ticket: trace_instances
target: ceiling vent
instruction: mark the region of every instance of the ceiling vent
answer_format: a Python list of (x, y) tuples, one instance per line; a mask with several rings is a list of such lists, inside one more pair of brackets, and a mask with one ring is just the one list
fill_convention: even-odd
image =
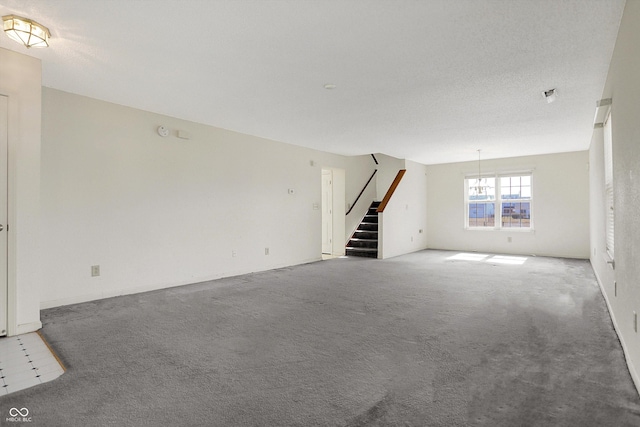
[(554, 89), (547, 90), (542, 92), (543, 97), (546, 99), (547, 103), (551, 103), (555, 101), (557, 96), (557, 89), (554, 88)]

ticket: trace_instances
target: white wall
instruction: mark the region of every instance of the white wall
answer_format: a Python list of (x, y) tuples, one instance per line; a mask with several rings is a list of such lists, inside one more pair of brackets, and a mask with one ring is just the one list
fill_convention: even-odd
[[(383, 212), (379, 214), (379, 258), (388, 258), (428, 248), (427, 246), (427, 166), (407, 160), (403, 162), (406, 171), (395, 192)], [(393, 179), (397, 173), (396, 169)]]
[(579, 152), (489, 160), (482, 160), (482, 172), (500, 172), (533, 171), (533, 231), (509, 230), (466, 230), (464, 226), (464, 177), (477, 171), (478, 162), (466, 162), (428, 166), (428, 248), (515, 254), (529, 254), (564, 257), (589, 258), (589, 229), (588, 152)]
[[(347, 212), (354, 205), (350, 212), (346, 217), (344, 243), (348, 241), (366, 213), (372, 201), (378, 200), (377, 195), (376, 177), (374, 177), (366, 188), (365, 185), (377, 167), (376, 163), (370, 155), (363, 156), (351, 157), (347, 159), (348, 169), (346, 173), (347, 193), (353, 196), (347, 197), (346, 206)], [(364, 187), (365, 190), (356, 203), (356, 198)]]
[(9, 110), (8, 134), (9, 152), (8, 176), (9, 174), (9, 211), (8, 302), (8, 334), (12, 335), (35, 331), (41, 327), (39, 289), (41, 281), (40, 222), (39, 204), (40, 190), (41, 87), (41, 60), (0, 48), (0, 94), (8, 96)]
[[(622, 343), (630, 370), (637, 387), (640, 388), (638, 372), (640, 368), (640, 339), (633, 326), (634, 319), (633, 312), (640, 312), (640, 212), (640, 113), (640, 18), (640, 1), (627, 1), (605, 87), (601, 98), (612, 98), (613, 102), (611, 108), (612, 120), (614, 182), (615, 270), (606, 264), (605, 251), (605, 215), (606, 207), (604, 201), (603, 130), (594, 130), (590, 150), (591, 214), (591, 262), (609, 306), (612, 317)], [(614, 290), (617, 281), (617, 296)]]
[(395, 179), (399, 170), (406, 169), (406, 164), (405, 160), (396, 158), (382, 154), (375, 154), (379, 164), (377, 168), (378, 172), (375, 176), (377, 193), (376, 200), (378, 201), (382, 201), (387, 191)]
[[(326, 167), (345, 170), (346, 200), (356, 199), (351, 182), (365, 182), (368, 177), (368, 157), (348, 158), (241, 134), (44, 88), (42, 152), (43, 266), (47, 279), (41, 288), (42, 306), (46, 307), (171, 286), (313, 261), (321, 259), (321, 209), (314, 209), (321, 204), (321, 168)], [(172, 130), (171, 136), (162, 139), (155, 131), (161, 123)], [(191, 134), (190, 140), (178, 139), (175, 134), (178, 129)], [(100, 265), (101, 276), (90, 277), (91, 265)]]
[(614, 270), (606, 265), (609, 258), (606, 254), (606, 238), (605, 234), (606, 220), (606, 207), (604, 185), (604, 149), (603, 128), (594, 130), (589, 152), (590, 172), (590, 234), (591, 262), (602, 286), (604, 286), (605, 294), (613, 294), (614, 288)]

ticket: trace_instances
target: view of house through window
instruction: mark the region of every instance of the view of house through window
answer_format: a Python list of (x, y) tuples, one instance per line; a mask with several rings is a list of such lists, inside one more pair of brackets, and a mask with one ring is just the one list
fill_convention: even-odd
[(532, 186), (532, 175), (527, 173), (522, 175), (496, 175), (489, 177), (469, 178), (465, 179), (465, 224), (467, 228), (492, 228), (496, 229), (507, 228), (531, 228)]
[(467, 201), (468, 227), (495, 227), (495, 177), (490, 178), (472, 179), (465, 180), (468, 194)]
[(502, 227), (530, 227), (531, 201), (531, 175), (525, 176), (509, 176), (500, 178), (501, 204), (501, 223)]

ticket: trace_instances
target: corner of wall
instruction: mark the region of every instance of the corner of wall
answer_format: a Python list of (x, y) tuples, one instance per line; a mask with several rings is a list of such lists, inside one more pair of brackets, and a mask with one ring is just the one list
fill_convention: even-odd
[(640, 364), (640, 343), (633, 313), (640, 311), (640, 289), (638, 285), (640, 266), (637, 261), (637, 254), (640, 249), (640, 222), (637, 213), (640, 208), (640, 198), (636, 197), (640, 172), (640, 147), (635, 142), (640, 131), (640, 124), (637, 119), (640, 112), (640, 82), (637, 77), (640, 73), (640, 62), (633, 59), (637, 57), (640, 44), (640, 27), (636, 24), (640, 19), (640, 2), (627, 1), (625, 6), (606, 81), (600, 99), (612, 98), (611, 111), (611, 126), (613, 150), (613, 198), (615, 253), (615, 269), (606, 261), (606, 217), (610, 212), (604, 186), (604, 132), (598, 129), (593, 131), (589, 149), (590, 249), (590, 261), (607, 305), (612, 322), (620, 340), (629, 369), (637, 390), (640, 390), (640, 379), (638, 375)]
[(42, 89), (41, 82), (41, 63), (39, 59), (0, 48), (0, 93), (8, 97), (9, 118), (8, 125), (8, 143), (9, 147), (8, 176), (9, 185), (8, 216), (9, 229), (8, 234), (8, 335), (14, 335), (40, 326), (40, 288), (42, 281), (40, 247), (40, 170)]

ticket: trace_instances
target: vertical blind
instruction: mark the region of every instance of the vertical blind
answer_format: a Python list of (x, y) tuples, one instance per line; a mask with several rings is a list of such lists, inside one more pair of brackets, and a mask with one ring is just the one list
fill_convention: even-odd
[(606, 211), (605, 215), (606, 223), (606, 249), (609, 256), (613, 259), (614, 257), (614, 201), (613, 178), (613, 158), (611, 117), (610, 113), (604, 124), (604, 158), (605, 192), (605, 197)]

